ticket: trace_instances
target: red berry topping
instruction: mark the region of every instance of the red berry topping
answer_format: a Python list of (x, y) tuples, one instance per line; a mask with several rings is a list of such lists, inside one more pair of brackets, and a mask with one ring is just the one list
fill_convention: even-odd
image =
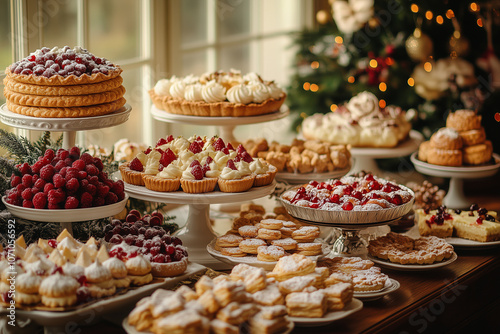
[(403, 202), (402, 197), (398, 194), (394, 195), (390, 200), (390, 202), (396, 205), (401, 205)]
[(190, 165), (190, 167), (199, 166), (201, 166), (200, 162), (197, 160), (193, 160)]
[(152, 216), (149, 223), (151, 227), (152, 226), (160, 226), (162, 222), (158, 216)]
[(342, 204), (342, 209), (346, 211), (350, 211), (353, 210), (354, 206), (353, 203), (349, 202), (346, 202)]
[(231, 159), (229, 159), (226, 164), (227, 167), (233, 170), (237, 170), (237, 169), (233, 160)]
[(174, 139), (173, 135), (170, 135), (167, 137), (166, 138), (167, 143), (169, 143), (174, 140)]
[(212, 145), (216, 151), (220, 151), (225, 148), (225, 144), (223, 140), (219, 137)]
[(340, 202), (340, 196), (337, 194), (333, 194), (330, 198), (330, 202), (337, 204), (341, 203)]
[(56, 248), (57, 246), (57, 241), (54, 239), (49, 239), (48, 241), (48, 245), (53, 248)]
[(220, 151), (227, 155), (229, 154), (229, 151), (227, 147), (225, 148), (224, 148)]
[(157, 141), (156, 146), (156, 147), (164, 145), (168, 143), (166, 139), (165, 138), (161, 138)]
[(194, 176), (196, 180), (200, 180), (203, 179), (204, 176), (202, 168), (200, 165), (197, 165), (193, 167), (192, 166), (191, 173)]
[(243, 145), (240, 144), (240, 146), (239, 144), (236, 150), (237, 154), (240, 155), (245, 152), (247, 152)]
[(228, 142), (226, 147), (227, 147), (228, 150), (230, 150), (234, 151), (235, 150), (231, 143)]
[(129, 168), (130, 166), (130, 169), (135, 171), (142, 172), (144, 169), (143, 165), (139, 159), (138, 158), (134, 158), (131, 162)]
[(176, 160), (177, 158), (174, 152), (169, 148), (164, 152), (162, 154), (159, 162), (165, 167), (169, 165), (172, 161)]
[(202, 151), (202, 147), (200, 143), (196, 141), (195, 141), (191, 143), (188, 149), (195, 154), (200, 152)]
[(254, 162), (253, 161), (253, 159), (248, 152), (245, 152), (241, 154), (241, 156), (242, 160), (248, 163)]

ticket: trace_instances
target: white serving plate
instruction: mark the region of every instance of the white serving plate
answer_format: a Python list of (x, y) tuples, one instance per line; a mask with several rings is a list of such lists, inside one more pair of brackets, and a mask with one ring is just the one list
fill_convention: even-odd
[(28, 116), (11, 112), (4, 103), (0, 108), (0, 119), (4, 124), (19, 128), (31, 130), (64, 131), (79, 131), (97, 129), (110, 127), (125, 123), (128, 119), (132, 109), (130, 105), (126, 104), (119, 109), (111, 113), (105, 115), (73, 118), (45, 118)]
[(405, 265), (391, 262), (387, 260), (384, 260), (368, 255), (368, 259), (379, 265), (384, 267), (396, 270), (405, 271), (423, 271), (440, 268), (448, 265), (454, 262), (458, 257), (456, 253), (454, 252), (451, 258), (447, 259), (447, 260), (436, 263), (430, 264), (411, 264)]
[[(218, 251), (214, 247), (217, 239), (215, 238), (208, 244), (206, 248), (208, 253), (215, 258), (223, 262), (234, 266), (241, 263), (247, 264), (256, 267), (262, 268), (268, 271), (272, 271), (276, 265), (277, 261), (270, 262), (262, 261), (257, 260), (257, 255), (240, 257), (235, 257), (223, 255)], [(322, 248), (323, 252), (321, 255), (313, 256), (306, 256), (315, 261), (329, 254), (331, 250), (329, 245), (323, 243), (323, 247)]]
[(307, 183), (312, 180), (321, 181), (325, 181), (329, 179), (342, 177), (347, 174), (351, 170), (351, 166), (346, 168), (323, 173), (302, 173), (282, 172), (278, 172), (275, 177), (277, 181), (284, 181), (290, 184), (300, 184)]
[(346, 317), (353, 313), (358, 311), (363, 308), (363, 302), (358, 299), (354, 298), (352, 300), (343, 310), (330, 312), (325, 315), (324, 317), (320, 318), (289, 317), (294, 322), (296, 326), (303, 327), (313, 327), (324, 326), (341, 319)]
[(378, 291), (354, 292), (354, 297), (359, 299), (363, 301), (372, 301), (380, 298), (399, 289), (400, 285), (400, 284), (397, 280), (390, 278), (389, 278), (386, 283), (386, 284), (383, 289)]
[(72, 209), (55, 209), (57, 210), (26, 208), (10, 204), (5, 201), (5, 196), (2, 197), (2, 201), (5, 205), (11, 214), (17, 217), (30, 220), (42, 222), (77, 222), (93, 220), (112, 216), (118, 214), (124, 209), (129, 197), (126, 193), (125, 198), (121, 201), (113, 204), (96, 207)]
[(322, 223), (321, 225), (346, 227), (362, 226), (367, 227), (373, 225), (379, 225), (382, 223), (387, 223), (395, 220), (403, 216), (411, 210), (414, 202), (414, 194), (412, 190), (404, 186), (398, 185), (403, 189), (411, 193), (413, 198), (408, 202), (397, 207), (371, 211), (332, 211), (316, 209), (294, 205), (280, 196), (280, 199), (289, 214), (296, 218), (314, 223)]
[[(142, 298), (151, 294), (157, 289), (162, 288), (169, 288), (173, 287), (179, 282), (194, 275), (204, 271), (207, 267), (194, 263), (189, 263), (188, 267), (185, 273), (179, 276), (166, 278), (163, 282), (149, 284), (130, 290), (123, 294), (109, 297), (70, 311), (56, 312), (32, 310), (23, 310), (16, 307), (16, 318), (23, 319), (30, 319), (42, 326), (55, 327), (60, 326), (64, 326), (69, 323), (82, 324), (88, 324), (90, 318), (96, 319), (105, 314), (114, 312), (124, 308), (131, 307)], [(5, 308), (0, 307), (0, 314), (8, 313)]]
[[(151, 332), (149, 331), (139, 331), (133, 326), (128, 324), (128, 317), (123, 320), (122, 325), (122, 326), (127, 333), (128, 334), (151, 334)], [(287, 329), (285, 331), (276, 333), (277, 334), (287, 334), (291, 333), (294, 327), (294, 322), (290, 320), (290, 317), (285, 317), (288, 321)], [(242, 332), (245, 333), (247, 332)]]

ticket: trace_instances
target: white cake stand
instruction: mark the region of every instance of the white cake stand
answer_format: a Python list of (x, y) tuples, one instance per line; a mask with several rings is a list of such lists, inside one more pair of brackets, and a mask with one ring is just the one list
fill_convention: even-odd
[(202, 264), (215, 269), (226, 269), (227, 265), (212, 257), (207, 251), (206, 246), (211, 242), (215, 235), (211, 226), (209, 213), (211, 204), (221, 204), (246, 201), (263, 197), (274, 192), (276, 181), (269, 185), (261, 187), (255, 187), (245, 192), (235, 193), (226, 193), (218, 191), (200, 194), (191, 194), (180, 191), (172, 192), (159, 192), (150, 190), (142, 186), (136, 186), (125, 183), (125, 191), (132, 197), (143, 200), (157, 202), (188, 205), (188, 215), (185, 227), (180, 230), (176, 235), (181, 236), (183, 243), (188, 249), (190, 261)]
[(375, 159), (392, 158), (403, 157), (408, 155), (417, 150), (420, 144), (424, 139), (422, 135), (417, 131), (411, 130), (408, 139), (397, 146), (393, 148), (372, 148), (354, 147), (350, 149), (351, 154), (354, 158), (354, 164), (349, 174), (357, 173), (361, 171), (369, 171), (376, 175), (383, 175), (377, 165)]
[(63, 148), (68, 149), (75, 145), (76, 132), (80, 131), (97, 129), (110, 127), (122, 124), (128, 120), (131, 110), (131, 106), (126, 103), (123, 107), (112, 113), (100, 116), (85, 117), (77, 118), (44, 118), (28, 116), (11, 112), (4, 103), (0, 109), (0, 121), (7, 125), (28, 130), (47, 131), (59, 131), (63, 132)]
[(500, 168), (500, 155), (493, 153), (494, 162), (496, 163), (478, 166), (466, 166), (460, 167), (442, 166), (436, 165), (421, 161), (417, 157), (417, 151), (411, 155), (411, 160), (418, 172), (428, 175), (447, 178), (450, 178), (450, 182), (448, 191), (446, 195), (443, 199), (443, 204), (449, 208), (458, 209), (462, 209), (469, 208), (471, 203), (464, 194), (463, 183), (463, 179), (474, 179), (483, 178), (495, 175)]
[(153, 104), (151, 108), (151, 113), (154, 119), (165, 122), (172, 123), (179, 123), (193, 125), (218, 126), (219, 135), (227, 142), (235, 142), (234, 131), (235, 127), (239, 125), (245, 125), (261, 123), (282, 119), (289, 115), (289, 109), (285, 104), (276, 112), (255, 116), (233, 117), (208, 117), (187, 115), (173, 114), (157, 108)]

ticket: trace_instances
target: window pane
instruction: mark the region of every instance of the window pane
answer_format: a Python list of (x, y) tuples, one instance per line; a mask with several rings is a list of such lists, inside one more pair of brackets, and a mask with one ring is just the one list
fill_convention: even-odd
[(207, 5), (208, 1), (190, 0), (183, 0), (181, 10), (181, 34), (183, 47), (192, 43), (203, 42), (207, 40)]
[(10, 5), (10, 1), (0, 1), (0, 45), (3, 47), (0, 47), (0, 73), (3, 73), (5, 68), (12, 63), (12, 50), (10, 36), (11, 38), (11, 28)]
[(220, 58), (218, 63), (219, 69), (227, 71), (232, 68), (239, 70), (243, 73), (250, 72), (250, 45), (246, 44), (242, 45), (222, 48), (220, 54)]
[[(42, 32), (42, 46), (50, 47), (50, 48), (55, 46), (62, 47), (66, 45), (73, 47), (77, 45), (77, 1), (71, 1), (60, 2), (53, 1), (42, 1), (41, 4), (41, 17), (39, 18)], [(31, 33), (35, 33), (34, 31), (30, 31)]]
[(207, 51), (198, 52), (186, 53), (183, 55), (182, 62), (183, 66), (182, 67), (182, 73), (174, 73), (177, 75), (185, 76), (191, 74), (200, 75), (207, 71)]
[(142, 109), (143, 87), (140, 83), (143, 81), (140, 68), (135, 68), (122, 71), (122, 76), (124, 80), (123, 84), (126, 89), (125, 97), (128, 103), (132, 108), (128, 121), (120, 125), (112, 127), (89, 131), (86, 132), (86, 146), (92, 144), (111, 149), (115, 142), (122, 138), (127, 138), (132, 141), (141, 143), (143, 142), (142, 125)]
[(88, 5), (89, 11), (89, 41), (88, 50), (97, 56), (105, 57), (111, 61), (119, 64), (120, 60), (124, 59), (140, 57), (140, 35), (141, 29), (140, 24), (141, 0), (108, 0), (104, 1), (90, 0)]
[(235, 35), (244, 34), (250, 34), (250, 24), (251, 2), (248, 0), (239, 0), (235, 1), (223, 0), (217, 0), (217, 17), (219, 29), (219, 36), (222, 38)]

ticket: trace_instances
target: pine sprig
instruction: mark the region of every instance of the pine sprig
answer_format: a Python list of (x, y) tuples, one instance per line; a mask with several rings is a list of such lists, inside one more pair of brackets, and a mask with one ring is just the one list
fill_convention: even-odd
[(24, 137), (18, 137), (13, 133), (7, 131), (3, 129), (0, 129), (0, 146), (6, 149), (9, 153), (11, 157), (16, 158), (16, 163), (20, 157), (24, 157), (29, 156), (29, 151), (23, 142), (23, 138)]

